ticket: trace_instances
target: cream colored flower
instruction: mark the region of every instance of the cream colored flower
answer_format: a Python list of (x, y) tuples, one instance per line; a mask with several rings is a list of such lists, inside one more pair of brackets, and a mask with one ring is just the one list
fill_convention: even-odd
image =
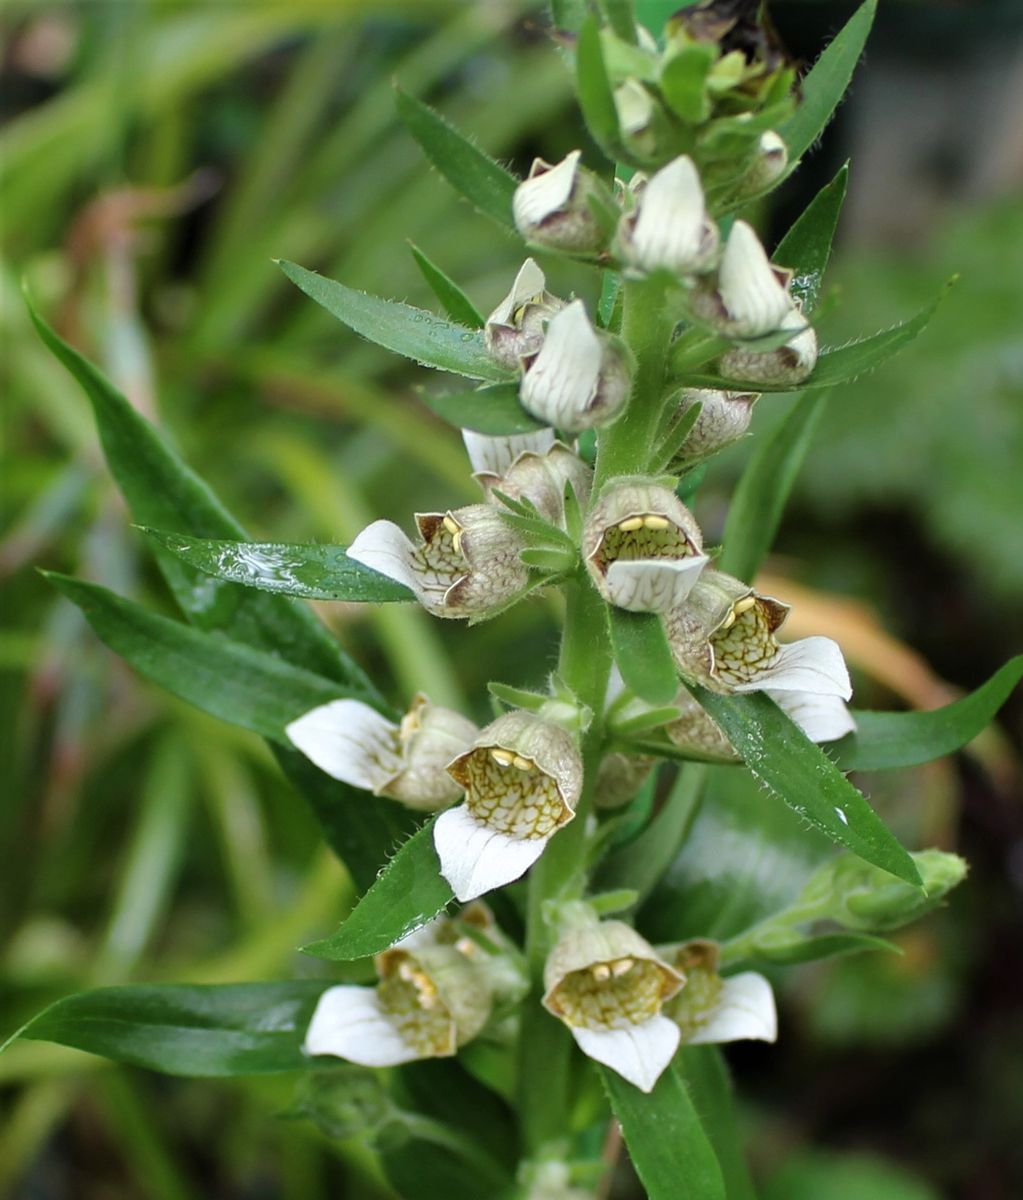
[(677, 970), (685, 972), (686, 984), (684, 991), (669, 1002), (664, 1011), (680, 1027), (682, 1044), (724, 1043), (736, 1040), (761, 1040), (773, 1042), (777, 1039), (777, 1017), (772, 988), (764, 977), (754, 972), (745, 972), (724, 978), (718, 974), (718, 948), (713, 942), (695, 940), (674, 948), (669, 955)]
[(535, 159), (526, 180), (517, 187), (513, 199), (513, 212), (515, 223), (521, 235), (529, 242), (540, 246), (572, 253), (595, 252), (603, 247), (605, 240), (599, 225), (590, 208), (589, 197), (602, 190), (595, 176), (581, 166), (581, 150), (574, 150), (558, 164), (550, 164), (539, 158)]
[(687, 276), (707, 270), (715, 259), (719, 240), (717, 227), (707, 214), (699, 175), (689, 156), (681, 156), (668, 164), (651, 177), (638, 191), (636, 207), (622, 218), (619, 224), (616, 246), (621, 257), (627, 265), (646, 273), (663, 269), (679, 276)]
[(484, 337), (487, 347), (497, 361), (514, 370), (521, 370), (522, 360), (538, 352), (543, 342), (545, 325), (566, 303), (547, 292), (544, 273), (532, 258), (528, 258), (519, 270), (511, 290), (488, 317), (484, 326)]

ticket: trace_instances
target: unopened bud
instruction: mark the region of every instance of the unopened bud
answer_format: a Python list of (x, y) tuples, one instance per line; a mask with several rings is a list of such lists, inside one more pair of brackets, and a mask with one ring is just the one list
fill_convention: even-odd
[(718, 229), (706, 212), (703, 191), (697, 171), (690, 157), (680, 156), (662, 168), (637, 190), (638, 197), (635, 209), (623, 217), (619, 225), (616, 247), (625, 264), (643, 272), (666, 270), (678, 276), (687, 276), (704, 271), (711, 266), (718, 249)]
[(513, 200), (513, 214), (518, 231), (528, 242), (551, 249), (574, 253), (592, 253), (603, 249), (606, 239), (590, 207), (590, 197), (602, 198), (604, 190), (597, 177), (580, 165), (581, 150), (574, 150), (558, 164), (550, 164), (539, 158), (535, 159), (527, 179), (516, 188)]
[(522, 369), (522, 360), (538, 353), (544, 339), (544, 325), (566, 303), (547, 292), (544, 273), (531, 257), (523, 263), (508, 294), (487, 318), (484, 328), (484, 338), (487, 348), (498, 362), (514, 370)]
[[(709, 389), (683, 389), (678, 395), (678, 404), (672, 425), (676, 428), (699, 403), (700, 410), (691, 428), (668, 465), (669, 472), (676, 473), (689, 469), (742, 438), (751, 424), (753, 406), (758, 398), (756, 393), (727, 392)], [(665, 436), (671, 438), (670, 427)]]
[[(968, 868), (961, 856), (934, 849), (911, 855), (923, 881), (923, 891), (854, 856), (844, 855), (830, 865), (831, 885), (834, 899), (827, 915), (848, 928), (867, 931), (893, 929), (917, 919), (937, 906), (947, 893), (964, 879)], [(819, 874), (826, 875), (829, 870), (826, 866)]]

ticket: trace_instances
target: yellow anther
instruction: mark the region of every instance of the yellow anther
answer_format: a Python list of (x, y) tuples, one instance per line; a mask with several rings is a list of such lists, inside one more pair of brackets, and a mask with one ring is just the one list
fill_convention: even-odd
[(591, 968), (591, 973), (596, 980), (603, 982), (607, 980), (611, 977), (611, 967), (605, 963), (596, 963)]
[(624, 958), (611, 963), (611, 972), (616, 978), (622, 976), (630, 971), (636, 963), (633, 958)]
[(456, 940), (455, 944), (455, 948), (458, 952), (467, 957), (474, 957), (480, 952), (480, 948), (471, 938), (463, 936)]
[(531, 770), (534, 764), (529, 760), (521, 756), (517, 755), (512, 760), (515, 767), (521, 770)]
[(648, 529), (658, 531), (668, 529), (671, 523), (667, 517), (656, 515), (648, 515), (643, 518), (642, 524)]
[(410, 962), (406, 961), (401, 962), (398, 969), (399, 978), (407, 982), (411, 982), (415, 979), (417, 972)]
[(620, 522), (618, 528), (623, 532), (633, 532), (643, 527), (644, 522), (644, 518), (639, 516), (629, 518)]
[(728, 630), (735, 622), (736, 618), (736, 614), (733, 608), (727, 615), (719, 629), (722, 630)]
[(445, 515), (442, 522), (443, 526), (451, 535), (457, 535), (460, 531), (460, 527), (451, 515)]
[(452, 545), (455, 553), (461, 553), (461, 544), (464, 531), (461, 529), (456, 529), (458, 530), (452, 534)]
[(515, 759), (515, 755), (508, 751), (500, 749), (492, 749), (490, 752), (492, 759), (502, 766), (506, 767), (512, 765)]
[(736, 617), (752, 608), (756, 605), (756, 597), (752, 595), (744, 598), (736, 602), (733, 606), (733, 613)]

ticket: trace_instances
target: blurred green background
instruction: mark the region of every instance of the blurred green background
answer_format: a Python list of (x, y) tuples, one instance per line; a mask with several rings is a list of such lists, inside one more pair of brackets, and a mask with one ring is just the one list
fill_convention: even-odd
[[(431, 101), (494, 154), (524, 172), (534, 152), (553, 159), (583, 140), (563, 65), (537, 6), (508, 0), (237, 0), (103, 0), (7, 3), (3, 16), (0, 314), (6, 437), (0, 567), (4, 590), (0, 852), (0, 1036), (56, 996), (87, 986), (132, 980), (227, 981), (322, 973), (293, 947), (333, 926), (354, 894), (258, 740), (188, 709), (133, 675), (36, 576), (36, 565), (77, 573), (170, 612), (170, 600), (105, 471), (84, 398), (31, 332), (17, 291), (23, 275), (48, 319), (113, 377), (260, 539), (348, 541), (368, 519), (473, 500), (459, 439), (416, 400), (423, 374), (357, 341), (291, 288), (270, 260), (288, 257), (360, 288), (430, 306), (406, 242), (415, 241), (487, 311), (505, 292), (519, 256), (514, 241), (455, 199), (395, 121), (390, 80)], [(924, 336), (891, 365), (833, 394), (770, 565), (814, 629), (838, 637), (855, 667), (860, 706), (941, 703), (950, 686), (973, 688), (1023, 644), (1023, 32), (1017, 3), (886, 3), (853, 88), (822, 144), (758, 220), (772, 243), (848, 156), (854, 171), (830, 286), (824, 341), (832, 345), (908, 317), (957, 272), (961, 281)], [(732, 1053), (755, 1170), (768, 1200), (1008, 1200), (1023, 1193), (1023, 984), (1017, 965), (1023, 895), (1023, 820), (1016, 763), (1023, 708), (1017, 695), (993, 734), (960, 761), (872, 779), (872, 800), (910, 842), (961, 849), (974, 871), (949, 908), (902, 937), (903, 958), (862, 957), (786, 973), (781, 1043)], [(0, 1191), (27, 1198), (382, 1197), (390, 1194), (371, 1156), (290, 1118), (293, 1081), (197, 1082), (163, 1079), (41, 1043), (20, 1043), (0, 1059)], [(400, 700), (418, 688), (483, 715), (487, 679), (535, 685), (552, 662), (552, 610), (539, 601), (467, 633), (410, 610), (325, 606), (321, 615)], [(811, 61), (854, 5), (779, 0), (771, 10), (792, 53)], [(712, 464), (697, 510), (713, 543), (749, 443)], [(554, 263), (553, 290), (591, 295), (592, 281)], [(786, 398), (764, 397), (752, 430), (762, 436), (786, 411)], [(710, 798), (726, 806), (733, 775)]]

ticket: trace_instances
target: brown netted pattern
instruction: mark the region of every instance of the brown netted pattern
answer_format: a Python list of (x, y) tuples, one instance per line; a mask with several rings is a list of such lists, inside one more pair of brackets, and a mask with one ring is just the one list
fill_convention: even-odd
[(655, 1015), (659, 1010), (664, 992), (664, 972), (655, 961), (627, 957), (604, 963), (596, 963), (589, 967), (569, 973), (556, 988), (550, 1001), (570, 1025), (596, 1029), (605, 1029), (640, 1023)]
[(464, 761), (468, 807), (473, 816), (495, 831), (517, 838), (548, 837), (561, 823), (565, 805), (555, 780), (540, 770), (532, 760), (503, 749), (480, 747), (473, 751)]
[(715, 660), (715, 673), (721, 681), (734, 684), (747, 683), (757, 677), (776, 657), (779, 647), (773, 634), (766, 608), (751, 596), (735, 603), (727, 623), (710, 638)]
[(597, 566), (605, 572), (609, 564), (616, 561), (630, 562), (663, 558), (676, 559), (686, 557), (696, 553), (696, 549), (689, 541), (683, 531), (666, 517), (658, 514), (644, 514), (630, 517), (605, 530), (596, 557)]
[(451, 1016), (428, 975), (416, 966), (413, 960), (407, 956), (401, 956), (376, 987), (381, 1008), (390, 1016), (402, 1037), (420, 1056), (445, 1055), (454, 1053), (454, 1031)]

